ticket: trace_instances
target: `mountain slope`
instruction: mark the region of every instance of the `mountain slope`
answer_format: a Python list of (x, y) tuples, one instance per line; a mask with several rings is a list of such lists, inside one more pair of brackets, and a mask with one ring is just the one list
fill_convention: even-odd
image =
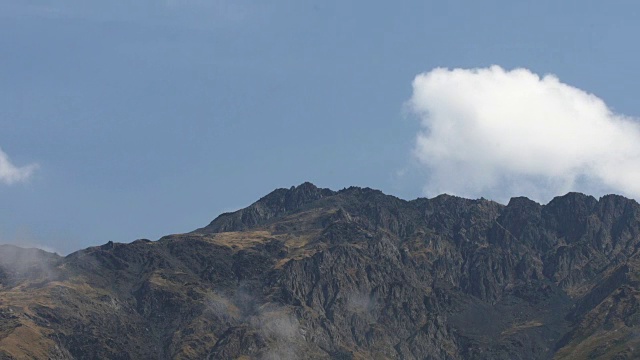
[(235, 358), (450, 359), (533, 359), (638, 358), (639, 288), (640, 207), (635, 201), (612, 195), (599, 199), (572, 192), (543, 206), (525, 198), (513, 198), (506, 206), (487, 200), (470, 200), (447, 195), (406, 201), (366, 188), (353, 187), (336, 192), (307, 183), (289, 189), (278, 189), (245, 209), (221, 215), (208, 225), (191, 233), (167, 236), (157, 241), (139, 240), (129, 244), (110, 243), (82, 250), (63, 258), (37, 250), (2, 247), (0, 259), (0, 358), (221, 359)]

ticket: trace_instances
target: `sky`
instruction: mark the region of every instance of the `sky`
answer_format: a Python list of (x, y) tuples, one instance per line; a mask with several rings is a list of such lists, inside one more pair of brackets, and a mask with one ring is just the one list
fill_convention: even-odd
[(63, 254), (109, 241), (124, 242), (185, 232), (204, 226), (220, 213), (243, 208), (274, 189), (309, 182), (336, 190), (353, 185), (374, 188), (405, 199), (448, 193), (473, 198), (486, 197), (506, 204), (510, 197), (524, 195), (544, 203), (571, 190), (599, 196), (613, 192), (640, 199), (640, 103), (637, 98), (640, 75), (640, 51), (636, 44), (640, 28), (640, 4), (630, 1), (416, 1), (390, 2), (336, 1), (171, 0), (161, 1), (0, 0), (0, 243), (36, 246)]

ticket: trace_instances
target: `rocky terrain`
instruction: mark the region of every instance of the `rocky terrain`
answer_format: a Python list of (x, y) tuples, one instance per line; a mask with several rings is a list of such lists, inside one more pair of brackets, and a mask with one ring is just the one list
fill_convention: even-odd
[(190, 233), (166, 236), (157, 241), (138, 240), (128, 244), (110, 242), (62, 257), (39, 250), (0, 245), (0, 359), (520, 359), (640, 359), (640, 204), (615, 194), (598, 199), (573, 192), (542, 205), (525, 198), (513, 198), (507, 205), (446, 195), (407, 201), (367, 188), (352, 187), (335, 192), (306, 183), (294, 188), (276, 190), (244, 209), (220, 215), (208, 225)]

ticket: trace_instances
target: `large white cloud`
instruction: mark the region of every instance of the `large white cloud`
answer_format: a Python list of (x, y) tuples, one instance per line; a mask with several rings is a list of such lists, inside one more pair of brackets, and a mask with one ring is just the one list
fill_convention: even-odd
[(10, 185), (19, 182), (25, 181), (30, 177), (37, 167), (37, 165), (33, 164), (21, 167), (14, 166), (10, 160), (7, 154), (0, 149), (0, 183), (2, 183)]
[(503, 201), (512, 196), (525, 195), (542, 202), (568, 191), (581, 191), (593, 194), (615, 192), (640, 199), (640, 124), (634, 119), (612, 112), (601, 99), (584, 91), (561, 82), (553, 75), (539, 76), (526, 69), (507, 71), (498, 66), (478, 69), (449, 69), (439, 68), (417, 76), (413, 83), (413, 95), (409, 103), (411, 110), (420, 117), (422, 126), (418, 134), (414, 151), (417, 158), (428, 170), (428, 179), (425, 188), (426, 195), (446, 193), (470, 197), (484, 196)]

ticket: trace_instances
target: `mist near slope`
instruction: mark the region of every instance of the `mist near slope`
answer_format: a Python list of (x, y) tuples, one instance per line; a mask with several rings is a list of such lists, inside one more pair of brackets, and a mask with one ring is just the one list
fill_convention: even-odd
[(298, 359), (302, 351), (300, 344), (304, 341), (304, 335), (305, 331), (293, 313), (287, 308), (281, 305), (273, 303), (262, 304), (250, 290), (240, 286), (232, 295), (210, 292), (207, 303), (208, 309), (218, 318), (230, 324), (245, 326), (259, 334), (259, 336), (271, 345), (260, 355), (260, 359), (266, 360), (277, 359), (289, 360)]
[(56, 254), (47, 252), (43, 250), (35, 248), (23, 248), (13, 245), (0, 245), (0, 286), (6, 286), (25, 278), (50, 280), (54, 278), (56, 274), (55, 267), (55, 263), (61, 258)]

